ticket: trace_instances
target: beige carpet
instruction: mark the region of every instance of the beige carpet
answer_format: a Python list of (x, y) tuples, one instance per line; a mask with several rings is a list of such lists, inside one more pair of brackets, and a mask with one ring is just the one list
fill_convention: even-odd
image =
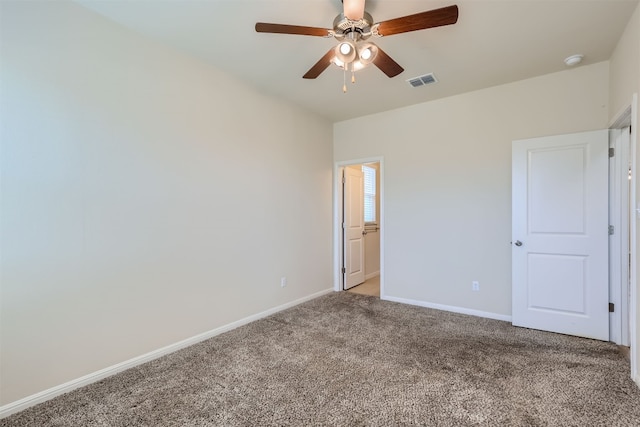
[(393, 303), (370, 297), (344, 292), (327, 295), (104, 380), (1, 420), (0, 426), (264, 426), (268, 425), (319, 426), (470, 426), (640, 426), (640, 391), (629, 378), (629, 366), (613, 344), (512, 327), (507, 323)]

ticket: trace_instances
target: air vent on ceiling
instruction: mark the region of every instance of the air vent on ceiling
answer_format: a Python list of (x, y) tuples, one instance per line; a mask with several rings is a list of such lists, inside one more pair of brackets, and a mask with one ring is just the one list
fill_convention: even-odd
[(429, 73), (424, 75), (413, 78), (406, 80), (412, 87), (418, 87), (426, 85), (435, 83), (438, 81), (435, 77), (433, 73)]

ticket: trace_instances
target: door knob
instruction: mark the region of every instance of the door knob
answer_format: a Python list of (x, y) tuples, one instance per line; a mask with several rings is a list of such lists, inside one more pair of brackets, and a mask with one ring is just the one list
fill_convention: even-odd
[(515, 243), (516, 246), (521, 246), (524, 244), (520, 241), (518, 239)]

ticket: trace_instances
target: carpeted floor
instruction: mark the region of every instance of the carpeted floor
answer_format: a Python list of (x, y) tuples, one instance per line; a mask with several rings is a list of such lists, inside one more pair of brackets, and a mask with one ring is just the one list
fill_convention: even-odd
[(402, 425), (448, 426), (484, 425), (491, 426), (640, 426), (640, 391), (629, 377), (629, 365), (613, 344), (512, 327), (509, 323), (393, 303), (372, 297), (343, 292), (324, 296), (62, 396), (1, 420), (0, 426), (254, 426), (277, 425), (383, 426)]

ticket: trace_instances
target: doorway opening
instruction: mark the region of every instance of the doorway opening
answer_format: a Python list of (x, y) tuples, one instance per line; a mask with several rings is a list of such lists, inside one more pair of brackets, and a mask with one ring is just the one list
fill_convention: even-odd
[(609, 235), (609, 296), (610, 308), (609, 329), (610, 341), (627, 348), (630, 346), (630, 313), (631, 245), (631, 190), (632, 172), (630, 154), (630, 127), (623, 122), (619, 127), (610, 130), (609, 147)]
[(334, 170), (334, 291), (347, 291), (384, 298), (384, 232), (384, 196), (383, 161), (382, 157), (336, 162)]
[(610, 127), (610, 140), (614, 156), (621, 154), (618, 160), (610, 164), (612, 171), (610, 177), (613, 185), (619, 185), (619, 190), (611, 191), (610, 208), (610, 216), (615, 233), (616, 223), (623, 229), (610, 243), (611, 253), (610, 298), (614, 305), (610, 320), (611, 333), (610, 340), (626, 349), (630, 359), (631, 377), (636, 383), (640, 384), (638, 373), (637, 333), (636, 329), (637, 321), (638, 288), (637, 277), (637, 244), (636, 240), (637, 222), (640, 217), (640, 207), (636, 198), (637, 172), (636, 155), (638, 96), (634, 93), (631, 103), (617, 118)]

